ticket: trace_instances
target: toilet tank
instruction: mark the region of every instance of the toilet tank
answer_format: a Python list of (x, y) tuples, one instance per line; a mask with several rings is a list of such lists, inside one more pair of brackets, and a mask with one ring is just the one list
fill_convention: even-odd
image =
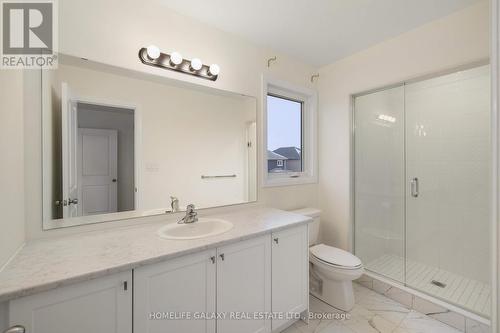
[(313, 220), (314, 221), (309, 224), (309, 246), (314, 245), (318, 243), (319, 242), (319, 238), (320, 216), (321, 212), (319, 209), (313, 208), (302, 208), (304, 209), (293, 210), (290, 212), (306, 216), (312, 218)]

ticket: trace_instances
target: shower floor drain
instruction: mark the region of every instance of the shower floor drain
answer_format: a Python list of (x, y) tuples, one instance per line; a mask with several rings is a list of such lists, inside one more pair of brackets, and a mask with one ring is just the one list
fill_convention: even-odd
[(446, 286), (446, 284), (436, 280), (432, 280), (431, 283), (432, 284), (441, 288), (445, 288)]

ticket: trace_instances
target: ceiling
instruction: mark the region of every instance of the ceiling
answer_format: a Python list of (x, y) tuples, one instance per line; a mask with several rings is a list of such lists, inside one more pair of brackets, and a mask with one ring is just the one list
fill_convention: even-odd
[(159, 0), (161, 4), (185, 15), (223, 30), (243, 37), (253, 42), (273, 49), (315, 66), (325, 65), (426, 23), (483, 0), (208, 0)]

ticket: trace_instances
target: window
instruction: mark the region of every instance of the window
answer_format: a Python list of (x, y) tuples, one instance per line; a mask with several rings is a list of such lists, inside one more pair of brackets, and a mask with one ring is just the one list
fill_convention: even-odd
[[(268, 161), (268, 173), (281, 172), (302, 172), (302, 122), (303, 102), (267, 93), (267, 139)], [(283, 168), (283, 161), (287, 160), (286, 168)]]
[(264, 150), (264, 169), (263, 186), (277, 186), (316, 182), (317, 178), (316, 165), (316, 93), (308, 88), (296, 87), (286, 83), (264, 78), (264, 90), (263, 99), (265, 103), (263, 111), (264, 130), (263, 134)]

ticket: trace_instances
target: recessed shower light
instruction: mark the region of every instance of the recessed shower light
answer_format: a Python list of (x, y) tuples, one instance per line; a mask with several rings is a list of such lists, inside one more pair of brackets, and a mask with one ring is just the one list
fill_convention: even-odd
[(396, 122), (396, 118), (395, 117), (383, 114), (380, 114), (378, 117), (378, 119), (384, 121), (392, 123), (395, 123)]

